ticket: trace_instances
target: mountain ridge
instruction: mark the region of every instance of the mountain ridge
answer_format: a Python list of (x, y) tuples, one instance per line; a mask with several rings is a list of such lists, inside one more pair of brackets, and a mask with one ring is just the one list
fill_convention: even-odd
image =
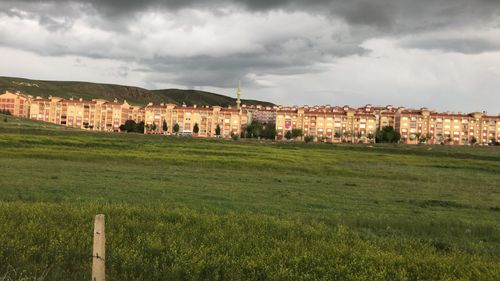
[[(100, 98), (110, 100), (116, 99), (121, 100), (125, 100), (132, 104), (145, 105), (151, 102), (156, 104), (163, 103), (172, 103), (180, 105), (184, 103), (187, 105), (213, 106), (217, 105), (224, 106), (228, 106), (235, 105), (236, 99), (225, 95), (205, 91), (184, 89), (167, 89), (149, 90), (144, 88), (133, 86), (114, 84), (79, 81), (68, 81), (40, 80), (15, 77), (0, 76), (0, 93), (7, 91), (19, 91), (23, 93), (35, 96), (47, 97), (51, 95), (66, 98), (76, 98), (91, 99)], [(242, 104), (255, 105), (275, 105), (270, 102), (247, 99), (242, 99)]]

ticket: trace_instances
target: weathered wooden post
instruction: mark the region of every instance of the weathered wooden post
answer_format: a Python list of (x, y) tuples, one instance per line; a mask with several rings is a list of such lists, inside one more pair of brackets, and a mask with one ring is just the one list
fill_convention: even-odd
[(105, 216), (102, 214), (98, 214), (95, 218), (94, 230), (93, 251), (92, 276), (92, 281), (105, 281)]

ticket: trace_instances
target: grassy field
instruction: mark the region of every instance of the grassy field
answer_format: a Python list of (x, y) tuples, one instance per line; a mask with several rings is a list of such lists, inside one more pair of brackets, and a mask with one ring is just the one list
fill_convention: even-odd
[(83, 132), (48, 124), (0, 117), (0, 280), (90, 280), (93, 216), (98, 213), (106, 214), (107, 256), (107, 279), (112, 280), (500, 280), (500, 149), (492, 147), (407, 146), (379, 146), (276, 143), (174, 138), (128, 134), (114, 134)]

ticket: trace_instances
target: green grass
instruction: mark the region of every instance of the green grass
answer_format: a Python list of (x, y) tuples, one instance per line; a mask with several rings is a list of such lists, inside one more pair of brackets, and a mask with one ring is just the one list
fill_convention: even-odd
[(174, 138), (128, 134), (83, 132), (49, 124), (10, 118), (5, 123), (2, 116), (0, 123), (0, 280), (34, 278), (46, 274), (45, 280), (90, 280), (93, 216), (98, 213), (106, 214), (107, 256), (107, 277), (111, 280), (500, 280), (500, 149), (491, 147), (407, 146), (371, 146), (281, 143)]
[[(196, 90), (168, 89), (160, 90), (149, 90), (138, 87), (97, 83), (70, 81), (55, 81), (35, 80), (12, 77), (4, 77), (0, 76), (0, 94), (3, 94), (6, 90), (14, 92), (18, 91), (35, 96), (48, 97), (49, 95), (67, 98), (83, 98), (86, 100), (97, 98), (112, 100), (116, 98), (121, 101), (125, 99), (131, 104), (145, 105), (151, 102), (158, 103), (172, 103), (180, 105), (183, 103), (190, 105), (196, 104), (202, 106), (208, 105), (235, 106), (235, 98), (208, 92)], [(268, 102), (243, 99), (242, 103), (251, 105), (253, 104), (274, 105)]]

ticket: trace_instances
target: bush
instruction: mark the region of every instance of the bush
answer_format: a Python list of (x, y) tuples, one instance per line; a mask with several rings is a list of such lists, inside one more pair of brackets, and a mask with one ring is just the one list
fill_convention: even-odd
[(292, 132), (292, 138), (295, 138), (293, 139), (303, 136), (303, 133), (301, 129), (292, 129), (291, 134)]
[[(218, 123), (215, 129), (215, 132), (216, 136), (220, 136), (221, 132), (221, 129), (219, 124)], [(178, 126), (177, 123), (176, 125)], [(174, 129), (175, 131), (175, 126)]]
[(12, 115), (10, 111), (5, 109), (6, 110), (0, 110), (0, 114), (8, 115)]
[(396, 143), (400, 141), (401, 137), (400, 133), (394, 130), (395, 129), (391, 126), (386, 126), (381, 129), (383, 130), (377, 129), (375, 137), (377, 143)]
[(168, 126), (166, 121), (165, 120), (163, 121), (162, 130), (165, 132), (169, 131), (168, 130)]
[(142, 121), (138, 123), (137, 124), (134, 131), (135, 132), (144, 134), (144, 129), (145, 125), (144, 121)]
[(237, 141), (239, 139), (239, 135), (235, 133), (233, 133), (232, 132), (231, 137), (234, 141)]
[(285, 138), (288, 140), (290, 140), (292, 137), (292, 132), (291, 131), (287, 131), (285, 134)]

